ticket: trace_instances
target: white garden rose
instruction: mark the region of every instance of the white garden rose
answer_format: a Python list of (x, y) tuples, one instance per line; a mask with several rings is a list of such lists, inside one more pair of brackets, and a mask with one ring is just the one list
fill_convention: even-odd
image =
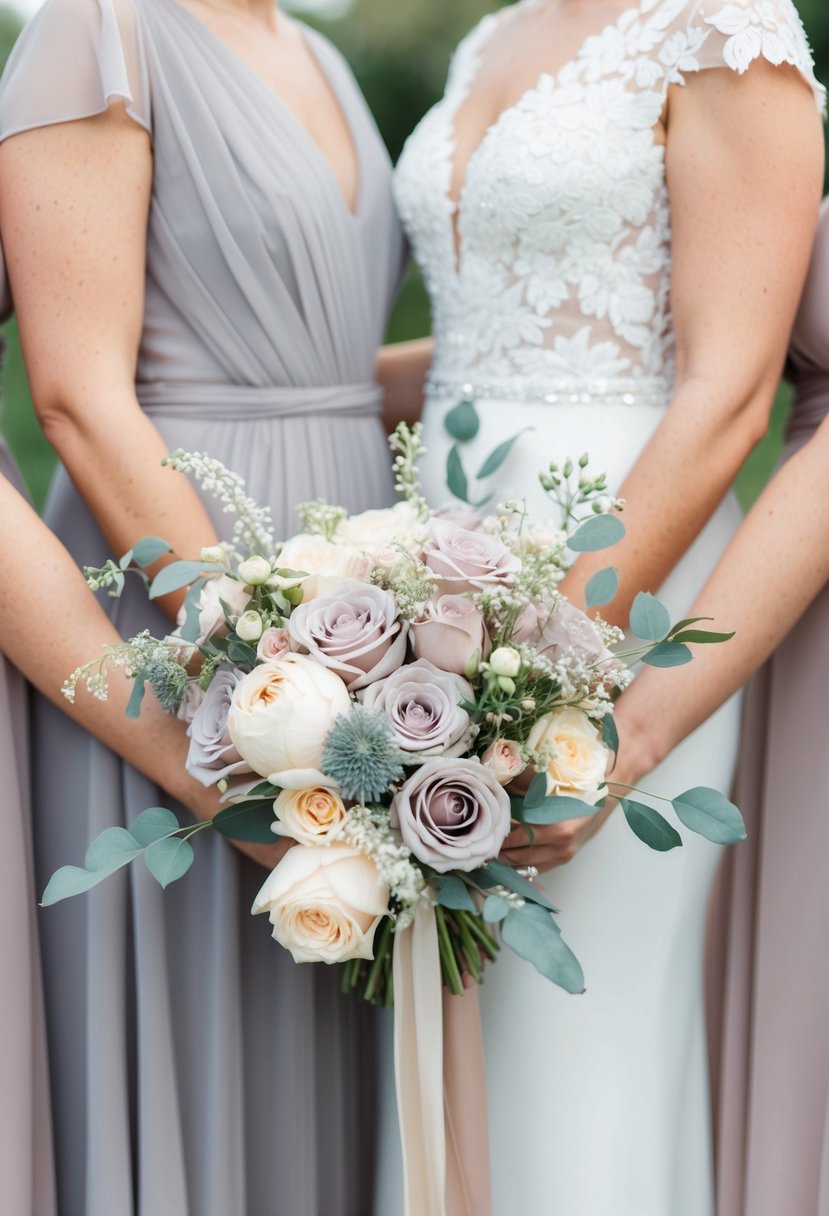
[(605, 794), (604, 786), (609, 750), (602, 741), (599, 729), (579, 708), (568, 707), (553, 712), (540, 719), (533, 728), (528, 739), (528, 749), (535, 754), (538, 769), (547, 773), (547, 796), (564, 795), (580, 799), (591, 804), (597, 803)]
[(401, 544), (412, 552), (417, 552), (422, 545), (428, 532), (428, 525), (422, 521), (415, 507), (410, 502), (400, 502), (391, 508), (378, 510), (370, 510), (348, 517), (338, 525), (335, 535), (336, 541), (374, 556), (390, 549), (395, 541)]
[[(241, 582), (225, 574), (221, 574), (208, 580), (200, 591), (198, 604), (199, 618), (199, 633), (195, 643), (202, 644), (215, 634), (226, 632), (226, 621), (223, 603), (227, 605), (232, 620), (242, 614), (252, 598)], [(183, 627), (186, 617), (186, 610), (183, 604), (178, 615), (178, 625)]]
[(309, 787), (327, 782), (319, 770), (326, 737), (337, 718), (351, 710), (351, 700), (342, 679), (306, 656), (288, 653), (282, 658), (259, 665), (242, 679), (236, 689), (228, 718), (228, 731), (237, 750), (255, 772), (280, 786)]
[(335, 789), (319, 785), (311, 788), (301, 789), (283, 789), (273, 806), (278, 819), (270, 829), (277, 835), (288, 837), (307, 845), (329, 845), (340, 835), (347, 820), (347, 812), (342, 799)]
[(299, 845), (290, 849), (265, 882), (253, 903), (252, 914), (268, 913), (275, 940), (290, 952), (295, 962), (339, 963), (354, 959), (372, 959), (374, 936), (379, 923), (388, 910), (389, 888), (381, 881), (375, 862), (355, 848), (333, 843), (328, 849)]
[(348, 578), (363, 580), (368, 577), (372, 564), (370, 558), (359, 549), (346, 544), (334, 543), (317, 534), (300, 533), (285, 543), (278, 557), (279, 568), (305, 573), (308, 577), (302, 580), (303, 595), (305, 602), (323, 593), (333, 581)]

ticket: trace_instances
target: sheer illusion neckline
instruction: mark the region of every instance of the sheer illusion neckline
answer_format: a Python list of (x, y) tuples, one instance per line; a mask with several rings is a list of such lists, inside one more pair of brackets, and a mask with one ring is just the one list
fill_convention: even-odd
[(448, 114), (449, 135), (447, 141), (448, 172), (446, 194), (452, 212), (452, 235), (455, 273), (460, 274), (462, 258), (462, 240), (459, 224), (470, 175), (476, 161), (510, 115), (516, 112), (548, 82), (555, 88), (566, 70), (581, 63), (586, 56), (594, 40), (620, 28), (624, 20), (632, 20), (641, 13), (641, 0), (620, 10), (615, 19), (589, 31), (578, 43), (573, 53), (553, 70), (544, 69), (510, 105), (504, 107), (482, 131), (467, 159), (462, 178), (458, 184), (457, 163), (457, 117), (462, 107), (469, 99), (478, 76), (484, 51), (510, 12), (523, 8), (538, 7), (544, 0), (519, 0), (513, 6), (496, 14), (491, 14), (489, 28), (481, 30), (482, 36), (475, 46), (463, 78), (451, 103)]
[(346, 215), (353, 221), (359, 220), (362, 214), (364, 197), (364, 166), (359, 138), (345, 93), (324, 64), (315, 32), (301, 21), (291, 17), (310, 56), (339, 109), (345, 127), (349, 133), (356, 174), (356, 191), (353, 206), (348, 200), (329, 160), (307, 127), (293, 110), (250, 64), (221, 37), (179, 0), (165, 0), (169, 5), (184, 17), (239, 73), (252, 82), (281, 116), (294, 127), (313, 156), (321, 166), (329, 183), (333, 187)]

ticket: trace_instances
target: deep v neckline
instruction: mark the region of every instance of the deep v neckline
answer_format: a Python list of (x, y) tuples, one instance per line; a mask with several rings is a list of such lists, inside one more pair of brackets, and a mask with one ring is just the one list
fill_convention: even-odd
[(453, 267), (456, 276), (460, 276), (462, 265), (462, 237), (460, 225), (465, 195), (475, 163), (508, 117), (517, 111), (549, 81), (553, 88), (558, 86), (565, 71), (581, 63), (594, 40), (620, 28), (623, 21), (641, 15), (642, 0), (623, 8), (612, 21), (586, 34), (577, 45), (573, 53), (553, 71), (542, 70), (533, 82), (509, 105), (504, 107), (484, 129), (466, 161), (463, 177), (456, 196), (453, 192), (457, 151), (457, 133), (456, 122), (459, 111), (469, 98), (481, 65), (482, 54), (507, 14), (521, 8), (537, 5), (542, 0), (517, 0), (516, 4), (497, 14), (490, 14), (491, 24), (474, 46), (462, 80), (458, 84), (454, 96), (446, 95), (448, 132), (446, 147), (447, 170), (445, 191), (450, 211), (450, 234)]
[(358, 222), (363, 215), (365, 167), (360, 140), (345, 93), (327, 69), (317, 38), (316, 32), (302, 22), (291, 17), (310, 56), (339, 108), (344, 125), (349, 133), (354, 158), (357, 181), (353, 207), (349, 204), (330, 162), (304, 123), (243, 57), (179, 0), (166, 0), (175, 10), (183, 15), (230, 64), (256, 87), (268, 101), (298, 133), (316, 161), (320, 164), (329, 183), (333, 188), (345, 214), (353, 222)]

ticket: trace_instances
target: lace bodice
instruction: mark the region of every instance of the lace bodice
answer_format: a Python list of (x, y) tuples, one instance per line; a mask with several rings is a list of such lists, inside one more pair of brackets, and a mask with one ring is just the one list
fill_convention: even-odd
[(431, 377), (433, 391), (441, 395), (548, 399), (611, 391), (624, 399), (667, 398), (673, 370), (670, 306), (671, 232), (664, 149), (654, 136), (671, 84), (683, 84), (689, 73), (720, 66), (742, 74), (757, 58), (798, 67), (824, 106), (802, 24), (791, 0), (643, 0), (602, 31), (586, 39), (576, 55), (554, 75), (546, 73), (489, 127), (469, 161), (457, 208), (450, 195), (454, 152), (454, 119), (474, 81), (483, 48), (497, 29), (504, 13), (488, 14), (457, 48), (444, 97), (424, 118), (406, 144), (396, 174), (396, 199), (431, 296), (436, 347)]

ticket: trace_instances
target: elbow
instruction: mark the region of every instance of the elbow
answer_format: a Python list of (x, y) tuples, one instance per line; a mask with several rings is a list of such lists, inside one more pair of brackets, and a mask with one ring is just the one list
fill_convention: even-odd
[(767, 367), (751, 378), (731, 379), (715, 375), (691, 373), (683, 377), (678, 376), (675, 399), (684, 398), (693, 403), (704, 423), (700, 436), (705, 445), (722, 445), (731, 450), (742, 460), (767, 433), (771, 414), (782, 372), (782, 362)]

